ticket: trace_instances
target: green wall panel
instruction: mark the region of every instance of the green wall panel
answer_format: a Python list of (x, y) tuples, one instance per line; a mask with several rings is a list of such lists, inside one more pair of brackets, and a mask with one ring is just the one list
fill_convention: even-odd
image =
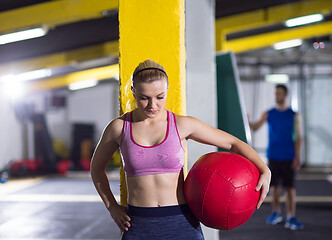
[(218, 128), (231, 134), (235, 136), (245, 142), (251, 145), (251, 139), (250, 130), (247, 117), (247, 113), (245, 108), (241, 85), (237, 68), (235, 57), (232, 52), (221, 54), (216, 56), (217, 76), (217, 89), (218, 111)]

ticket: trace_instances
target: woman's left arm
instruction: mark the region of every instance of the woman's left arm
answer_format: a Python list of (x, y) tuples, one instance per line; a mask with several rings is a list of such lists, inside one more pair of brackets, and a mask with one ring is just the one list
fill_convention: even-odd
[(250, 146), (239, 139), (221, 130), (215, 128), (195, 118), (191, 117), (181, 117), (180, 124), (186, 139), (191, 139), (201, 143), (212, 145), (232, 151), (242, 155), (248, 159), (253, 162), (260, 172), (261, 174), (258, 183), (256, 187), (256, 191), (261, 190), (261, 193), (257, 208), (259, 208), (263, 202), (269, 190), (270, 181), (271, 177), (271, 173), (267, 165), (263, 162), (259, 156)]

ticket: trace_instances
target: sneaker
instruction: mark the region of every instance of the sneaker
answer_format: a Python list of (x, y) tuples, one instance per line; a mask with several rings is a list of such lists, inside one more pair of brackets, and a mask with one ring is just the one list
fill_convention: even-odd
[(292, 230), (299, 230), (304, 228), (304, 225), (297, 220), (296, 217), (291, 217), (287, 218), (287, 219), (285, 223), (285, 228), (290, 228)]
[(283, 219), (281, 213), (279, 212), (272, 212), (270, 216), (266, 219), (266, 223), (268, 224), (275, 225), (281, 222), (282, 222)]

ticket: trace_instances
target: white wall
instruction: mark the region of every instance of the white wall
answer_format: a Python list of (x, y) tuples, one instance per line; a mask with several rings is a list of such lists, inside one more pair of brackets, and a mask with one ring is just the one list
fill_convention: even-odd
[(99, 139), (106, 124), (119, 115), (119, 103), (118, 82), (111, 82), (106, 84), (102, 84), (92, 88), (75, 91), (70, 94), (68, 98), (68, 119), (70, 123), (91, 123), (95, 124), (95, 144)]
[(53, 140), (60, 140), (64, 142), (68, 149), (68, 151), (71, 145), (71, 132), (70, 123), (68, 117), (68, 108), (60, 108), (52, 111), (48, 111), (46, 115), (46, 119), (48, 127), (48, 129)]
[[(208, 0), (195, 0), (193, 1), (186, 1), (186, 42), (187, 62), (186, 66), (187, 110), (187, 115), (193, 116), (215, 127), (217, 126), (217, 108), (216, 85), (215, 45), (215, 40), (214, 33), (215, 29), (214, 22), (214, 1)], [(189, 168), (203, 154), (216, 150), (215, 147), (208, 146), (194, 142), (189, 142), (188, 149)]]
[(308, 165), (332, 165), (332, 150), (331, 146), (332, 140), (332, 131), (331, 127), (332, 113), (332, 84), (331, 77), (324, 76), (322, 77), (316, 77), (307, 81), (307, 90), (306, 94), (307, 108), (307, 130), (308, 152), (307, 150), (308, 158)]
[[(241, 81), (245, 102), (249, 117), (250, 121), (254, 122), (259, 120), (263, 113), (269, 109), (274, 106), (274, 91), (275, 85), (267, 83), (263, 81)], [(261, 128), (254, 132), (252, 132), (252, 142), (253, 146), (258, 153), (265, 159), (265, 150), (267, 146), (268, 138), (268, 132), (267, 124), (264, 124)]]
[[(98, 141), (104, 128), (108, 122), (119, 115), (118, 90), (118, 82), (113, 81), (111, 82), (105, 82), (92, 88), (75, 91), (61, 91), (60, 95), (65, 95), (67, 99), (67, 105), (63, 108), (57, 108), (47, 107), (46, 101), (55, 92), (42, 92), (24, 97), (21, 101), (34, 104), (36, 112), (45, 114), (49, 132), (53, 140), (59, 140), (64, 141), (69, 151), (71, 146), (71, 127), (73, 123), (93, 123), (95, 126), (95, 145)], [(31, 147), (29, 152), (28, 148), (29, 144), (25, 125), (19, 121), (15, 115), (13, 105), (10, 100), (5, 94), (0, 94), (0, 101), (0, 132), (0, 172), (12, 160), (18, 160), (25, 158), (31, 157)]]
[(20, 159), (23, 157), (23, 152), (24, 142), (23, 138), (22, 125), (18, 121), (15, 116), (12, 106), (12, 102), (7, 97), (1, 89), (0, 90), (1, 94), (0, 95), (0, 151), (0, 171), (7, 166), (7, 165), (11, 160)]
[[(217, 109), (216, 86), (215, 46), (215, 37), (214, 33), (215, 29), (214, 23), (215, 19), (214, 6), (214, 1), (210, 0), (190, 0), (186, 2), (186, 41), (187, 63), (186, 67), (187, 103), (187, 114), (196, 117), (205, 122), (215, 127), (217, 126)], [(192, 166), (199, 157), (209, 152), (216, 151), (215, 147), (205, 145), (194, 142), (189, 142), (188, 147), (188, 170)], [(210, 240), (219, 239), (218, 231), (213, 229), (207, 228), (202, 225), (203, 232), (206, 240)]]

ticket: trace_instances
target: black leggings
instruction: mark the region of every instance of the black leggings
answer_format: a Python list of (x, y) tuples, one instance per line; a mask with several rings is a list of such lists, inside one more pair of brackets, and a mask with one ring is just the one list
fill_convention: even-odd
[(122, 240), (162, 240), (204, 240), (204, 238), (199, 222), (193, 215), (187, 205), (181, 205), (162, 207), (137, 207), (128, 205), (128, 214), (131, 218), (129, 230), (122, 235)]

